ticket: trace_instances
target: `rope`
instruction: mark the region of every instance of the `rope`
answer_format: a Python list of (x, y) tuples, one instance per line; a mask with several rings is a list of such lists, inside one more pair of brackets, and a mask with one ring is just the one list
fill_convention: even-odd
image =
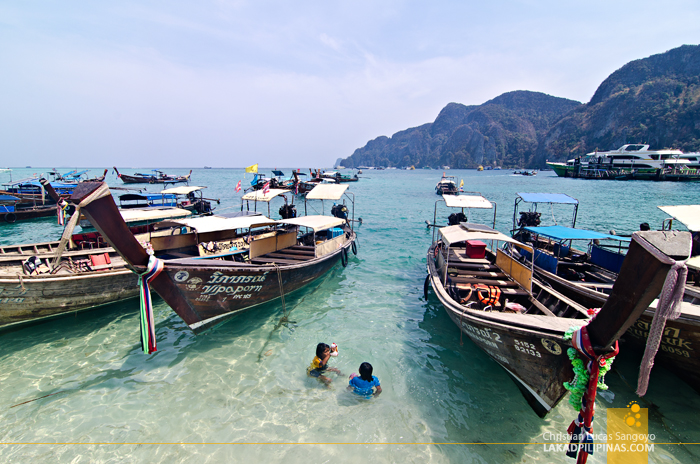
[(141, 341), (142, 348), (145, 354), (150, 354), (157, 351), (154, 318), (149, 283), (161, 273), (164, 269), (164, 262), (151, 254), (148, 261), (147, 269), (144, 273), (138, 274), (138, 282), (140, 293), (140, 311)]
[(273, 263), (274, 267), (276, 268), (280, 290), (280, 294), (283, 307), (284, 316), (285, 320), (287, 318), (286, 305), (284, 295), (283, 286), (282, 282), (281, 271), (279, 267), (276, 263)]
[(675, 320), (681, 315), (681, 304), (688, 272), (686, 261), (676, 261), (664, 254), (644, 240), (637, 240), (637, 234), (633, 234), (633, 239), (655, 258), (665, 264), (670, 264), (671, 268), (667, 275), (658, 301), (657, 306), (647, 338), (647, 342), (639, 373), (637, 391), (638, 396), (644, 396), (647, 392), (650, 374), (654, 364), (654, 359), (660, 345), (667, 319)]
[(100, 198), (110, 195), (112, 196), (106, 183), (104, 183), (80, 202), (76, 207), (76, 209), (64, 230), (57, 250), (56, 256), (51, 266), (53, 270), (61, 260), (62, 255), (72, 235), (73, 231), (79, 220), (81, 208)]

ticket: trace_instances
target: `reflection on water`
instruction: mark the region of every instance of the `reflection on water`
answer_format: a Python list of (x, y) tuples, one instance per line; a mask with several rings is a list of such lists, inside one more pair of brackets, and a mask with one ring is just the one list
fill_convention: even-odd
[[(155, 305), (158, 351), (149, 357), (140, 351), (137, 301), (133, 300), (0, 335), (0, 431), (2, 443), (62, 443), (57, 445), (0, 445), (3, 461), (115, 462), (157, 460), (172, 462), (358, 462), (573, 462), (561, 453), (544, 452), (542, 433), (564, 434), (575, 413), (564, 400), (544, 421), (535, 415), (505, 371), (461, 335), (432, 294), (424, 301), (425, 256), (431, 236), (423, 221), (432, 220), (438, 171), (372, 171), (352, 187), (364, 224), (358, 228), (360, 247), (345, 269), (338, 265), (328, 277), (286, 297), (287, 320), (279, 301), (260, 306), (198, 337), (159, 299)], [(453, 170), (469, 190), (479, 190), (498, 204), (498, 228), (510, 229), (515, 192), (564, 192), (581, 200), (577, 225), (629, 234), (641, 221), (659, 225), (664, 216), (654, 208), (657, 204), (699, 203), (700, 185), (595, 182), (547, 177), (544, 172), (535, 177)], [(640, 403), (649, 409), (649, 428), (660, 443), (700, 441), (699, 396), (659, 364), (654, 368), (648, 396)], [(637, 358), (623, 347), (607, 382), (615, 398), (598, 398), (595, 427), (604, 428), (607, 407), (624, 407), (635, 398)], [(237, 209), (241, 203), (229, 187), (244, 176), (239, 170), (195, 170), (192, 183), (209, 186), (207, 196), (222, 198), (221, 208)], [(334, 376), (330, 390), (305, 374), (318, 342), (338, 343), (341, 355), (331, 361), (344, 375)], [(347, 378), (364, 361), (371, 362), (384, 390), (380, 397), (364, 400), (346, 391)], [(657, 445), (650, 462), (698, 462), (700, 452), (692, 447)], [(16, 230), (15, 243), (57, 238), (61, 230), (50, 221)], [(590, 462), (605, 462), (605, 453), (592, 456)]]

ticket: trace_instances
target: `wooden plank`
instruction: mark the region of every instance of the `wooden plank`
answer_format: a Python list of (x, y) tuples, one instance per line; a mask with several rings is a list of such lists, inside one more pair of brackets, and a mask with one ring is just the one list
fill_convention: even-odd
[(301, 262), (297, 260), (292, 260), (277, 258), (273, 258), (257, 257), (250, 260), (251, 263), (256, 264), (273, 264), (271, 263), (280, 264), (300, 264)]
[(518, 287), (517, 283), (512, 281), (508, 281), (491, 279), (484, 279), (464, 277), (450, 277), (451, 280), (456, 283), (467, 283), (482, 284), (501, 287)]
[(507, 278), (507, 275), (501, 272), (488, 272), (482, 271), (464, 270), (460, 270), (452, 269), (448, 268), (448, 273), (455, 273), (459, 276), (470, 276), (479, 277), (494, 278), (498, 278), (502, 279)]
[(469, 263), (458, 261), (456, 262), (448, 262), (448, 267), (454, 267), (460, 269), (488, 270), (501, 270), (496, 266), (491, 264), (483, 263)]
[(313, 248), (310, 250), (299, 250), (292, 248), (287, 248), (283, 250), (285, 253), (304, 256), (315, 256), (315, 251), (314, 253)]
[(265, 255), (265, 257), (274, 258), (279, 258), (291, 260), (296, 260), (303, 261), (307, 260), (315, 258), (313, 257), (315, 256), (292, 255), (293, 254), (283, 253), (269, 253)]

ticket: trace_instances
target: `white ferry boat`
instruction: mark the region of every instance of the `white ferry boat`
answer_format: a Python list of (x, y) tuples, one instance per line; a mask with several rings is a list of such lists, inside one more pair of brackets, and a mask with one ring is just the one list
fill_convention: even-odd
[(575, 159), (571, 159), (564, 163), (547, 162), (548, 166), (554, 170), (558, 176), (566, 177), (567, 171), (572, 171), (580, 164), (580, 171), (593, 170), (616, 170), (625, 169), (652, 170), (670, 168), (681, 168), (696, 169), (700, 168), (700, 153), (684, 154), (681, 150), (673, 149), (649, 150), (649, 144), (626, 144), (616, 150), (590, 153)]

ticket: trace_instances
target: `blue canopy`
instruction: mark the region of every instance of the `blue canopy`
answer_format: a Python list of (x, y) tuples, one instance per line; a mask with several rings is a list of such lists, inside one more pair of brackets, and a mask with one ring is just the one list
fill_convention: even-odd
[(589, 230), (572, 228), (557, 225), (555, 226), (531, 227), (525, 227), (524, 229), (530, 232), (557, 240), (604, 240), (614, 240), (626, 242), (630, 242), (632, 238), (613, 235), (605, 234)]
[(20, 199), (14, 196), (3, 194), (1, 195), (0, 196), (0, 201), (5, 202), (11, 202), (20, 201)]
[(565, 194), (549, 193), (516, 193), (523, 201), (533, 203), (543, 203), (566, 204), (578, 204), (578, 200), (569, 196)]

